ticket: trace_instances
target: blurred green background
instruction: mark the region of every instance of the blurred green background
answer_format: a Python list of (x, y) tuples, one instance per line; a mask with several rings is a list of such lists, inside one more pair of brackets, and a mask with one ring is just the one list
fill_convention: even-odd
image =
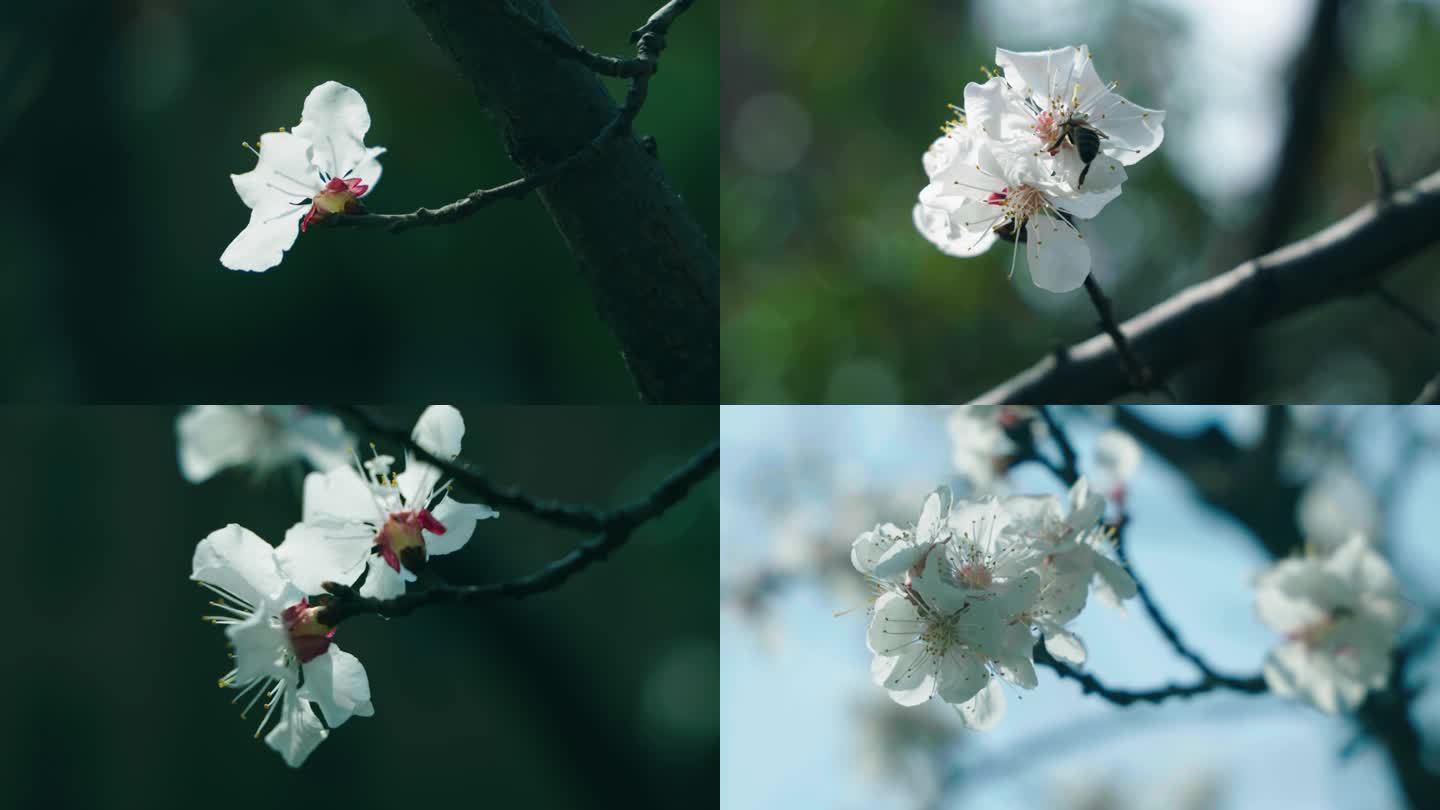
[[(11, 401), (340, 400), (400, 401), (462, 397), (498, 402), (634, 401), (636, 392), (563, 243), (538, 199), (500, 204), (460, 224), (405, 233), (323, 231), (302, 236), (281, 265), (260, 276), (224, 270), (218, 256), (249, 219), (228, 175), (252, 169), (256, 159), (239, 144), (297, 120), (307, 91), (334, 79), (360, 90), (374, 119), (368, 143), (388, 147), (382, 181), (365, 201), (377, 212), (402, 212), (452, 201), (477, 187), (498, 185), (519, 175), (470, 89), (403, 3), (372, 0), (318, 2), (187, 0), (60, 0), (46, 3), (4, 3), (0, 17), (0, 397)], [(717, 231), (717, 2), (702, 2), (679, 21), (635, 131), (655, 136), (671, 179), (713, 240)], [(551, 1), (579, 42), (606, 54), (633, 55), (627, 36), (660, 5), (660, 0)]]
[[(299, 516), (299, 474), (255, 482), (248, 470), (229, 471), (200, 486), (182, 482), (175, 461), (174, 408), (102, 408), (0, 408), (0, 446), (11, 461), (0, 472), (0, 488), (21, 505), (7, 520), (10, 621), (4, 656), (7, 698), (0, 705), (0, 804), (9, 807), (462, 807), (477, 806), (674, 808), (675, 798), (714, 786), (718, 767), (717, 482), (713, 476), (617, 553), (553, 591), (524, 601), (427, 608), (402, 619), (356, 618), (342, 625), (336, 641), (363, 660), (377, 713), (338, 728), (297, 771), (262, 743), (215, 681), (228, 666), (224, 636), (200, 619), (209, 596), (188, 579), (194, 545), (210, 531), (236, 521), (275, 543)], [(714, 408), (488, 408), (460, 405), (468, 426), (461, 457), (532, 494), (605, 507), (636, 499), (718, 435)], [(560, 557), (583, 538), (503, 510), (438, 570), (453, 582), (512, 579)], [(409, 429), (421, 406), (371, 409), (389, 425)]]
[[(1009, 280), (1010, 246), (1001, 244), (979, 259), (948, 259), (915, 232), (910, 213), (925, 179), (920, 157), (984, 63), (993, 64), (995, 47), (1029, 51), (1088, 42), (1101, 77), (1139, 104), (1167, 109), (1166, 139), (1156, 154), (1131, 168), (1124, 194), (1087, 225), (1097, 277), (1124, 318), (1259, 253), (1313, 232), (1374, 198), (1368, 151), (1381, 146), (1397, 183), (1406, 185), (1440, 166), (1440, 5), (1432, 0), (1278, 0), (1260, 3), (1240, 0), (972, 0), (855, 0), (838, 6), (821, 0), (736, 0), (727, 5), (722, 36), (723, 390), (727, 402), (944, 402), (969, 400), (1063, 345), (1097, 334), (1094, 311), (1083, 292), (1057, 296), (1034, 287), (1022, 258)], [(1257, 341), (1215, 347), (1216, 363), (1200, 365), (1179, 382), (1181, 401), (1411, 401), (1435, 371), (1436, 339), (1398, 316), (1373, 295), (1337, 302), (1262, 332)], [(1389, 288), (1432, 317), (1440, 312), (1440, 256), (1433, 248), (1399, 269)]]

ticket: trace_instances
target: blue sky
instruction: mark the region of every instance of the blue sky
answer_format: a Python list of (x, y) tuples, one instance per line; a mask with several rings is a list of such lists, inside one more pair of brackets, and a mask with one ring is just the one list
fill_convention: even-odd
[[(1342, 761), (1337, 754), (1353, 734), (1347, 723), (1277, 698), (1218, 694), (1150, 709), (1117, 709), (1042, 670), (1037, 690), (1010, 690), (1007, 715), (995, 731), (965, 734), (956, 762), (974, 761), (1055, 729), (1082, 724), (1083, 734), (1057, 737), (1053, 745), (1026, 747), (1023, 766), (988, 767), (951, 802), (979, 806), (1051, 806), (1070, 784), (1107, 782), (1145, 800), (1134, 807), (1164, 807), (1162, 786), (1201, 771), (1220, 777), (1226, 808), (1381, 808), (1399, 806), (1383, 754), (1367, 745)], [(810, 585), (790, 589), (774, 604), (781, 643), (768, 646), (734, 610), (721, 611), (722, 808), (899, 808), (911, 806), (904, 789), (860, 777), (853, 707), (859, 700), (884, 696), (870, 681), (862, 611), (835, 617), (848, 607), (834, 590)], [(874, 521), (910, 522), (929, 488), (953, 480), (942, 409), (917, 407), (741, 407), (722, 408), (722, 581), (771, 558), (776, 544), (772, 504), (787, 499), (824, 503), (828, 479), (861, 480), (914, 504), (902, 514), (875, 514)], [(1129, 544), (1133, 564), (1188, 641), (1222, 670), (1255, 673), (1274, 637), (1254, 616), (1248, 582), (1268, 562), (1246, 530), (1197, 503), (1180, 477), (1148, 453), (1132, 487)], [(1142, 688), (1195, 677), (1193, 671), (1166, 646), (1136, 604), (1123, 614), (1094, 602), (1075, 625), (1090, 650), (1088, 667), (1110, 686)], [(1420, 572), (1440, 570), (1426, 505), (1440, 489), (1440, 463), (1433, 452), (1413, 467), (1388, 519), (1400, 576), (1411, 588), (1425, 586)], [(1391, 411), (1359, 411), (1349, 437), (1362, 478), (1383, 477), (1399, 448)], [(1144, 412), (1152, 420), (1188, 430), (1218, 420), (1240, 441), (1252, 438), (1261, 421), (1253, 409), (1170, 408)], [(1083, 463), (1097, 432), (1098, 420), (1069, 410), (1066, 421)], [(1060, 492), (1049, 473), (1033, 465), (1013, 475), (1016, 492)], [(1439, 408), (1425, 415), (1431, 436), (1440, 436)]]

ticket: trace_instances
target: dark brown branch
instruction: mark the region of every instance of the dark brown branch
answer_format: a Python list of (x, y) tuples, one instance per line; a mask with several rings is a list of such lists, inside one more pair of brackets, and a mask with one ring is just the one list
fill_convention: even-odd
[[(692, 212), (672, 186), (653, 149), (631, 134), (631, 125), (646, 100), (653, 67), (665, 45), (665, 31), (691, 3), (667, 3), (637, 31), (635, 59), (653, 65), (631, 77), (624, 101), (617, 105), (597, 73), (578, 60), (562, 56), (530, 31), (535, 27), (567, 42), (572, 39), (546, 0), (505, 0), (526, 22), (505, 11), (497, 0), (409, 0), (409, 5), (441, 49), (451, 57), (501, 131), (508, 153), (524, 177), (505, 185), (473, 193), (445, 207), (392, 216), (333, 217), (339, 225), (386, 228), (455, 221), (496, 202), (534, 191), (549, 213), (618, 348), (642, 399), (653, 402), (718, 402), (719, 392), (719, 260)], [(465, 257), (483, 267), (484, 256)]]
[[(1311, 237), (1245, 263), (1223, 275), (1190, 287), (1120, 326), (1137, 356), (1161, 379), (1189, 363), (1224, 349), (1238, 338), (1265, 325), (1340, 297), (1367, 294), (1399, 263), (1440, 240), (1440, 176), (1440, 171), (1389, 197), (1384, 205), (1371, 203)], [(1048, 358), (977, 398), (974, 402), (994, 404), (1089, 403), (1108, 401), (1135, 389), (1111, 338), (1102, 333), (1066, 350), (1064, 363)]]
[(1105, 333), (1109, 335), (1128, 372), (1130, 385), (1137, 391), (1146, 393), (1159, 389), (1164, 390), (1173, 402), (1176, 396), (1156, 380), (1151, 372), (1135, 354), (1124, 334), (1119, 327), (1110, 298), (1102, 290), (1092, 271), (1085, 279), (1084, 286), (1099, 317), (1098, 324)]
[(1056, 672), (1060, 677), (1078, 682), (1084, 694), (1094, 694), (1114, 704), (1124, 706), (1142, 702), (1149, 703), (1161, 703), (1173, 698), (1186, 698), (1220, 689), (1226, 689), (1248, 694), (1261, 694), (1268, 691), (1263, 678), (1259, 676), (1244, 678), (1219, 678), (1208, 676), (1193, 684), (1169, 684), (1159, 688), (1147, 690), (1124, 690), (1107, 687), (1096, 677), (1073, 667), (1049, 654), (1042, 641), (1034, 646), (1034, 659), (1036, 663), (1049, 668)]
[[(625, 102), (610, 121), (586, 144), (558, 162), (543, 167), (523, 177), (495, 187), (478, 189), (455, 201), (434, 209), (423, 207), (405, 214), (353, 214), (328, 217), (326, 221), (329, 226), (383, 229), (391, 233), (398, 233), (420, 226), (449, 224), (462, 220), (497, 202), (520, 199), (599, 153), (611, 138), (629, 131), (648, 94), (648, 80), (658, 71), (659, 57), (665, 46), (664, 37), (677, 14), (692, 4), (693, 0), (673, 0), (631, 36), (638, 44), (636, 58), (622, 59), (597, 54), (536, 23), (519, 11), (510, 0), (501, 0), (499, 7), (508, 17), (520, 23), (525, 31), (547, 46), (603, 75), (631, 79), (631, 85)], [(655, 24), (656, 18), (673, 7), (674, 11)]]
[[(460, 489), (480, 499), (490, 506), (505, 509), (512, 509), (559, 527), (586, 532), (605, 532), (623, 520), (627, 522), (643, 521), (655, 515), (648, 513), (625, 514), (626, 510), (610, 511), (534, 497), (515, 487), (497, 484), (482, 472), (462, 460), (449, 461), (439, 458), (414, 442), (408, 433), (381, 425), (360, 408), (336, 404), (329, 409), (350, 420), (359, 433), (402, 446), (421, 460), (438, 468), (454, 479)], [(672, 478), (642, 504), (656, 499), (667, 486), (687, 488), (711, 473), (719, 465), (719, 447), (713, 444), (679, 471), (690, 477)]]
[(1434, 320), (1413, 305), (1397, 296), (1383, 286), (1378, 286), (1375, 293), (1383, 302), (1421, 330), (1433, 337), (1440, 336), (1440, 332)]
[(440, 585), (387, 600), (362, 597), (350, 586), (327, 583), (328, 597), (321, 598), (325, 605), (319, 620), (332, 627), (353, 616), (375, 614), (391, 617), (405, 615), (420, 607), (437, 604), (483, 601), (500, 598), (523, 598), (558, 588), (575, 574), (600, 561), (625, 544), (639, 527), (665, 513), (718, 467), (719, 445), (711, 445), (675, 471), (647, 496), (619, 509), (598, 515), (601, 531), (567, 554), (531, 574), (511, 581), (471, 586)]

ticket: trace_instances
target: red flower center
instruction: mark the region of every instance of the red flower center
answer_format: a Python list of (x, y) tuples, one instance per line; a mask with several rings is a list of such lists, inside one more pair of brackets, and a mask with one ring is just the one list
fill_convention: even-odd
[(413, 549), (424, 559), (425, 544), (423, 532), (427, 531), (437, 535), (444, 535), (447, 529), (426, 508), (391, 513), (375, 537), (374, 542), (385, 562), (396, 572), (401, 571), (401, 558)]
[(303, 233), (309, 224), (336, 213), (355, 213), (363, 209), (359, 200), (369, 189), (360, 178), (345, 179), (331, 178), (325, 185), (311, 200), (312, 204), (310, 210), (302, 220), (300, 226)]
[(301, 663), (306, 663), (328, 651), (337, 628), (326, 626), (318, 620), (320, 608), (310, 606), (306, 598), (282, 611), (281, 619), (289, 635), (291, 643)]

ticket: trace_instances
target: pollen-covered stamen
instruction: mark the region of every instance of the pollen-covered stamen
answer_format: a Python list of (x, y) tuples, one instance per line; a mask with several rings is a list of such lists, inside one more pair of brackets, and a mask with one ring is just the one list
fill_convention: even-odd
[(1013, 189), (1007, 187), (998, 192), (990, 194), (986, 201), (990, 205), (1000, 207), (1003, 213), (1002, 220), (996, 227), (997, 231), (1008, 223), (1013, 223), (1017, 230), (1036, 212), (1044, 209), (1047, 204), (1045, 196), (1042, 192), (1029, 185), (1023, 185)]
[(401, 569), (402, 562), (406, 562), (408, 567), (414, 568), (417, 561), (421, 563), (426, 559), (423, 531), (442, 536), (447, 530), (426, 508), (391, 512), (375, 536), (374, 543), (385, 563), (398, 573)]
[(1054, 114), (1048, 110), (1037, 115), (1033, 129), (1037, 137), (1043, 142), (1047, 144), (1056, 141), (1056, 123)]
[(304, 599), (281, 612), (281, 619), (289, 635), (290, 641), (297, 657), (301, 663), (306, 663), (328, 651), (332, 638), (338, 628), (328, 626), (319, 620), (320, 606), (310, 606), (307, 599)]

